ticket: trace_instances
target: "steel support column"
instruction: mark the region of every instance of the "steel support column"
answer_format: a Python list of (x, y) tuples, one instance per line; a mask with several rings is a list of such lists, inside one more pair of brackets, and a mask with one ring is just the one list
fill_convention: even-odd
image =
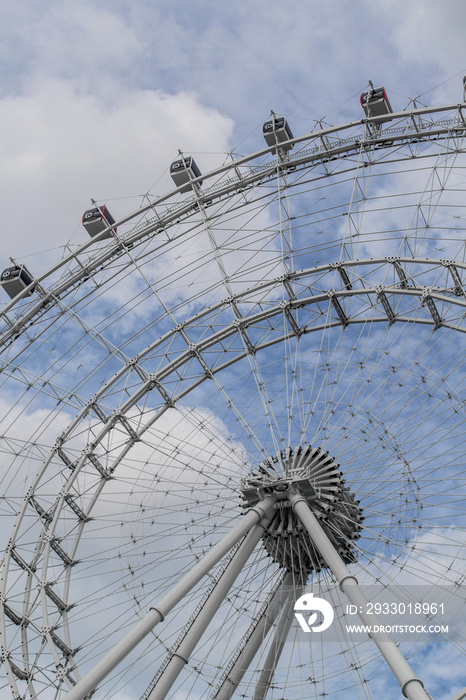
[(269, 649), (263, 668), (260, 674), (254, 691), (253, 700), (265, 700), (269, 687), (274, 675), (277, 664), (282, 652), (289, 630), (294, 619), (293, 610), (295, 601), (301, 594), (299, 587), (294, 591), (290, 592), (284, 608), (281, 613), (280, 619)]
[[(357, 607), (358, 614), (363, 624), (372, 627), (381, 625), (380, 621), (375, 614), (368, 615), (366, 611), (368, 602), (359, 587), (357, 579), (352, 575), (333, 546), (311, 509), (305, 498), (297, 493), (290, 493), (289, 500), (295, 513), (302, 523), (328, 566), (338, 581), (341, 589), (352, 603)], [(384, 632), (374, 632), (370, 635), (380, 652), (400, 684), (403, 694), (410, 700), (432, 700), (424, 688), (422, 681), (418, 678), (410, 666), (388, 634)]]
[(293, 575), (288, 573), (272, 597), (266, 610), (254, 628), (251, 632), (235, 662), (229, 671), (222, 684), (211, 700), (230, 700), (236, 689), (253, 660), (266, 636), (279, 613), (283, 598), (284, 590), (293, 584)]
[(274, 496), (268, 496), (260, 503), (249, 509), (236, 525), (181, 579), (165, 597), (149, 609), (149, 611), (131, 631), (86, 674), (66, 696), (66, 700), (83, 700), (151, 631), (211, 569), (250, 529), (272, 511), (275, 500)]
[(232, 585), (263, 535), (264, 529), (269, 519), (265, 516), (261, 522), (253, 526), (216, 584), (193, 623), (189, 628), (180, 645), (175, 651), (166, 668), (148, 696), (147, 700), (163, 700), (186, 663), (187, 663), (195, 647), (211, 621)]
[(466, 699), (466, 688), (464, 688), (451, 699), (453, 700), (463, 700), (465, 697)]

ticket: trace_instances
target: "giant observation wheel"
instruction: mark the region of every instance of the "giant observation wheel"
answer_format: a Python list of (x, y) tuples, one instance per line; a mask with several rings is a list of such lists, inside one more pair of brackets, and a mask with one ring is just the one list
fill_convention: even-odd
[[(6, 305), (1, 315), (2, 511), (5, 552), (0, 585), (3, 695), (15, 698), (79, 698), (95, 693), (97, 698), (261, 698), (295, 700), (318, 697), (371, 698), (381, 688), (412, 698), (424, 697), (422, 686), (449, 689), (424, 668), (433, 652), (458, 663), (465, 653), (461, 590), (465, 573), (465, 452), (466, 210), (465, 103), (441, 107), (418, 108), (317, 130), (229, 162), (148, 203), (79, 247), (48, 271)], [(441, 592), (455, 614), (447, 634), (413, 640), (408, 634), (395, 641), (413, 672), (393, 681), (380, 649), (369, 639), (350, 640), (340, 619), (333, 638), (324, 644), (302, 631), (293, 614), (293, 602), (307, 589), (341, 607), (336, 584), (357, 588), (354, 576), (362, 586), (376, 583), (412, 600), (419, 585)], [(318, 545), (313, 527), (322, 532), (327, 546)]]

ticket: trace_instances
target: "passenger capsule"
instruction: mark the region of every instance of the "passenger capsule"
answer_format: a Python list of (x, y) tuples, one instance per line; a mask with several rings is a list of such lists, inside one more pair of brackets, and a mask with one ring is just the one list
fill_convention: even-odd
[[(177, 160), (172, 163), (170, 167), (170, 174), (176, 187), (181, 187), (180, 192), (184, 193), (192, 189), (193, 185), (193, 180), (201, 176), (201, 172), (193, 158), (189, 156)], [(200, 186), (202, 184), (202, 180), (201, 180), (196, 183)]]
[[(262, 128), (263, 135), (268, 146), (279, 146), (282, 151), (288, 151), (293, 148), (293, 144), (288, 144), (285, 146), (281, 146), (281, 144), (288, 141), (294, 137), (285, 117), (274, 117), (274, 118), (265, 122)], [(273, 149), (272, 153), (276, 153), (276, 149)]]
[[(105, 204), (101, 206), (90, 209), (85, 212), (82, 218), (82, 223), (89, 235), (93, 238), (110, 226), (114, 225), (115, 221)], [(105, 239), (112, 238), (112, 233), (110, 229), (100, 238)], [(113, 229), (116, 233), (116, 228)]]
[[(34, 279), (31, 274), (24, 265), (15, 265), (5, 269), (0, 276), (0, 283), (10, 297), (11, 298), (15, 297), (27, 287), (33, 283)], [(35, 288), (33, 285), (28, 291), (25, 296), (30, 296), (35, 292)]]
[(375, 88), (371, 85), (370, 89), (362, 93), (360, 99), (361, 104), (368, 118), (373, 117), (384, 116), (393, 112), (384, 87)]

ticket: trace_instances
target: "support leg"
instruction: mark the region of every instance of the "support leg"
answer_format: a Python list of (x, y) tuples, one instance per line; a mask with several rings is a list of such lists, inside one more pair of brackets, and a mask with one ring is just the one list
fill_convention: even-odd
[(288, 599), (283, 610), (266, 658), (263, 669), (260, 674), (254, 691), (253, 700), (265, 700), (269, 687), (274, 675), (275, 669), (282, 652), (289, 630), (294, 619), (293, 610), (295, 599), (302, 594), (298, 587), (293, 593), (293, 595), (289, 595)]
[[(317, 548), (338, 581), (341, 589), (347, 596), (351, 603), (357, 606), (359, 616), (364, 625), (372, 626), (381, 624), (376, 615), (367, 615), (366, 611), (368, 602), (358, 586), (357, 580), (350, 572), (338, 554), (303, 496), (297, 493), (288, 496), (294, 511), (303, 524)], [(370, 634), (380, 652), (400, 684), (403, 694), (410, 700), (432, 700), (425, 690), (422, 681), (418, 678), (388, 634), (384, 632)]]
[(83, 700), (151, 631), (211, 569), (251, 528), (272, 511), (275, 500), (274, 496), (269, 496), (260, 503), (249, 509), (233, 529), (208, 552), (174, 587), (165, 597), (154, 606), (150, 608), (148, 613), (140, 621), (91, 671), (79, 681), (76, 685), (66, 696), (66, 700)]
[(270, 519), (264, 518), (261, 523), (254, 525), (242, 543), (210, 594), (197, 616), (187, 631), (180, 645), (174, 652), (165, 669), (148, 696), (147, 700), (163, 700), (184, 666), (188, 661), (196, 645), (217, 611), (233, 583), (246, 563), (263, 534), (264, 528)]
[(254, 628), (250, 630), (249, 635), (242, 649), (231, 668), (229, 670), (220, 687), (212, 698), (212, 700), (230, 700), (245, 673), (255, 656), (279, 613), (283, 598), (284, 592), (293, 582), (293, 577), (291, 573), (287, 573), (283, 579), (279, 587), (273, 595), (264, 613)]
[(465, 697), (466, 699), (466, 688), (464, 688), (451, 699), (453, 700), (464, 700)]

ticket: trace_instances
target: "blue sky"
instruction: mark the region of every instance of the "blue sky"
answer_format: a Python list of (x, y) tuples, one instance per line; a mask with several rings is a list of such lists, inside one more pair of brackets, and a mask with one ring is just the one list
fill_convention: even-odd
[[(39, 274), (64, 254), (66, 244), (75, 246), (87, 240), (80, 220), (92, 197), (108, 205), (117, 219), (138, 207), (146, 193), (159, 196), (172, 187), (167, 169), (180, 150), (193, 154), (204, 172), (224, 162), (229, 153), (241, 155), (264, 147), (260, 128), (272, 109), (287, 116), (295, 134), (310, 132), (319, 120), (331, 125), (363, 118), (359, 97), (370, 79), (386, 88), (394, 110), (403, 109), (414, 96), (423, 104), (458, 103), (462, 98), (462, 78), (466, 71), (464, 40), (466, 5), (460, 0), (423, 0), (375, 2), (342, 0), (277, 2), (208, 0), (65, 2), (24, 0), (14, 5), (3, 1), (0, 13), (2, 79), (0, 83), (0, 188), (2, 204), (1, 269), (9, 264), (9, 256), (26, 263), (34, 274)], [(64, 429), (66, 417), (52, 429)], [(440, 687), (447, 699), (451, 689)]]

